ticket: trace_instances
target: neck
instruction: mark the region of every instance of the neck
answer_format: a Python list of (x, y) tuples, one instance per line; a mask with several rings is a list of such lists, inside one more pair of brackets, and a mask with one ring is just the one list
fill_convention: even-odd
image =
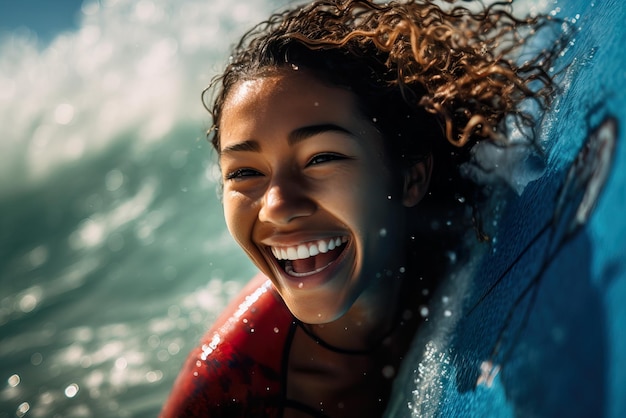
[(382, 277), (358, 298), (348, 312), (338, 319), (330, 323), (313, 325), (305, 325), (310, 332), (325, 343), (340, 350), (363, 352), (375, 350), (387, 336), (391, 334), (398, 324), (399, 319), (405, 307), (403, 292), (407, 290), (407, 280), (403, 275), (387, 276)]

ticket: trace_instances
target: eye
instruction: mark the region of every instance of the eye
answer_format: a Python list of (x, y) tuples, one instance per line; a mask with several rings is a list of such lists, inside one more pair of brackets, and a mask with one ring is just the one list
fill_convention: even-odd
[(341, 160), (349, 158), (341, 154), (331, 153), (321, 153), (317, 154), (310, 159), (307, 164), (307, 167), (324, 163), (332, 161)]
[(242, 180), (246, 178), (255, 177), (263, 175), (257, 171), (253, 169), (247, 168), (241, 168), (230, 172), (225, 175), (225, 180)]

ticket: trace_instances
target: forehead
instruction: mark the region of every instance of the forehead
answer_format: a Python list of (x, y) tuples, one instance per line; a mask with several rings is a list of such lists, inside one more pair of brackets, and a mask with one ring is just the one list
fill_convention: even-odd
[(311, 74), (302, 70), (283, 70), (272, 75), (241, 81), (235, 84), (227, 96), (223, 108), (220, 124), (220, 134), (222, 144), (230, 139), (240, 140), (271, 132), (275, 135), (304, 126), (323, 123), (336, 123), (356, 133), (372, 129), (372, 125), (368, 124), (358, 108), (354, 94), (345, 89), (333, 86), (321, 81)]
[(225, 101), (225, 108), (235, 105), (239, 105), (250, 99), (260, 99), (259, 94), (269, 100), (276, 100), (285, 95), (297, 95), (301, 100), (316, 99), (323, 101), (330, 100), (352, 101), (356, 98), (347, 90), (331, 84), (322, 80), (309, 71), (305, 70), (294, 70), (287, 68), (281, 68), (270, 73), (249, 79), (245, 79), (236, 83), (228, 94)]

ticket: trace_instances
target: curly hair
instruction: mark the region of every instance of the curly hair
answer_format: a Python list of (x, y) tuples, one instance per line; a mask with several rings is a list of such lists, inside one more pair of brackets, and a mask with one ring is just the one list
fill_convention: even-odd
[[(385, 138), (392, 160), (405, 167), (429, 155), (435, 159), (435, 185), (444, 186), (446, 198), (467, 194), (467, 185), (456, 173), (459, 164), (469, 158), (469, 150), (476, 141), (485, 140), (506, 144), (509, 140), (507, 119), (511, 117), (533, 139), (537, 115), (524, 109), (523, 103), (530, 99), (544, 109), (549, 105), (556, 87), (549, 73), (559, 51), (563, 49), (563, 40), (553, 42), (551, 48), (543, 50), (519, 62), (532, 35), (555, 22), (548, 16), (518, 18), (513, 16), (510, 1), (493, 3), (474, 12), (449, 0), (447, 8), (428, 0), (406, 0), (379, 4), (369, 0), (318, 0), (309, 5), (275, 14), (246, 33), (234, 49), (224, 73), (216, 78), (203, 93), (203, 101), (214, 122), (209, 132), (214, 147), (219, 151), (221, 113), (228, 94), (237, 82), (262, 76), (286, 68), (305, 68), (317, 75), (319, 79), (350, 90), (355, 93), (364, 115), (373, 121)], [(435, 194), (437, 187), (431, 182), (431, 189)]]

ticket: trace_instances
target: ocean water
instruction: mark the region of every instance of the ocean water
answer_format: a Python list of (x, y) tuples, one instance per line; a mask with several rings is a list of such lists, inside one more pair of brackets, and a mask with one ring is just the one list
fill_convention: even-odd
[(156, 417), (185, 356), (229, 300), (256, 271), (227, 234), (217, 190), (215, 159), (204, 136), (210, 120), (201, 105), (200, 92), (226, 61), (228, 49), (243, 30), (286, 2), (257, 1), (234, 4), (229, 1), (110, 0), (84, 3), (78, 29), (64, 32), (45, 44), (22, 30), (0, 40), (0, 325), (0, 417)]
[[(62, 33), (44, 45), (27, 32), (15, 32), (0, 39), (0, 321), (0, 417), (151, 417), (157, 414), (186, 355), (230, 299), (256, 271), (227, 233), (218, 194), (216, 161), (203, 134), (210, 122), (200, 103), (200, 92), (226, 62), (228, 48), (247, 27), (290, 2), (263, 0), (233, 3), (229, 0), (103, 0), (85, 3), (77, 29)], [(619, 51), (626, 39), (620, 22), (625, 10), (619, 1), (547, 0), (520, 4), (528, 10), (539, 8), (578, 21), (581, 28), (569, 53), (578, 58), (559, 107), (545, 123), (550, 162), (546, 175), (560, 180), (585, 139), (607, 114), (626, 121), (624, 53)], [(604, 368), (601, 415), (623, 417), (626, 407), (619, 393), (625, 382), (626, 315), (619, 301), (626, 295), (624, 257), (626, 222), (621, 218), (626, 174), (625, 154), (619, 140), (611, 173), (585, 231), (595, 257), (589, 260), (592, 282), (603, 288), (593, 306), (604, 313), (602, 351), (580, 354), (587, 361), (601, 354)], [(456, 364), (446, 349), (453, 345), (458, 322), (444, 329), (452, 331), (416, 343), (390, 411), (391, 416), (513, 416), (516, 403), (532, 379), (510, 383), (512, 372), (482, 376), (491, 384), (463, 390), (452, 378), (466, 365)], [(474, 263), (462, 272), (463, 286), (456, 286), (456, 307), (492, 285), (471, 279), (480, 264)], [(539, 197), (558, 188), (531, 178), (515, 186), (523, 197), (527, 189)], [(560, 258), (575, 259), (587, 250), (575, 248)], [(454, 318), (443, 304), (431, 310)], [(520, 180), (517, 171), (504, 170), (510, 181)], [(433, 398), (432, 405), (425, 408), (423, 396)], [(528, 232), (536, 226), (512, 225)], [(569, 286), (556, 283), (555, 287), (567, 293)], [(583, 321), (581, 329), (589, 330), (592, 325)], [(498, 333), (488, 328), (488, 340)], [(538, 297), (539, 307), (550, 304)], [(495, 244), (492, 250), (508, 250)], [(554, 391), (564, 399), (571, 395)]]

